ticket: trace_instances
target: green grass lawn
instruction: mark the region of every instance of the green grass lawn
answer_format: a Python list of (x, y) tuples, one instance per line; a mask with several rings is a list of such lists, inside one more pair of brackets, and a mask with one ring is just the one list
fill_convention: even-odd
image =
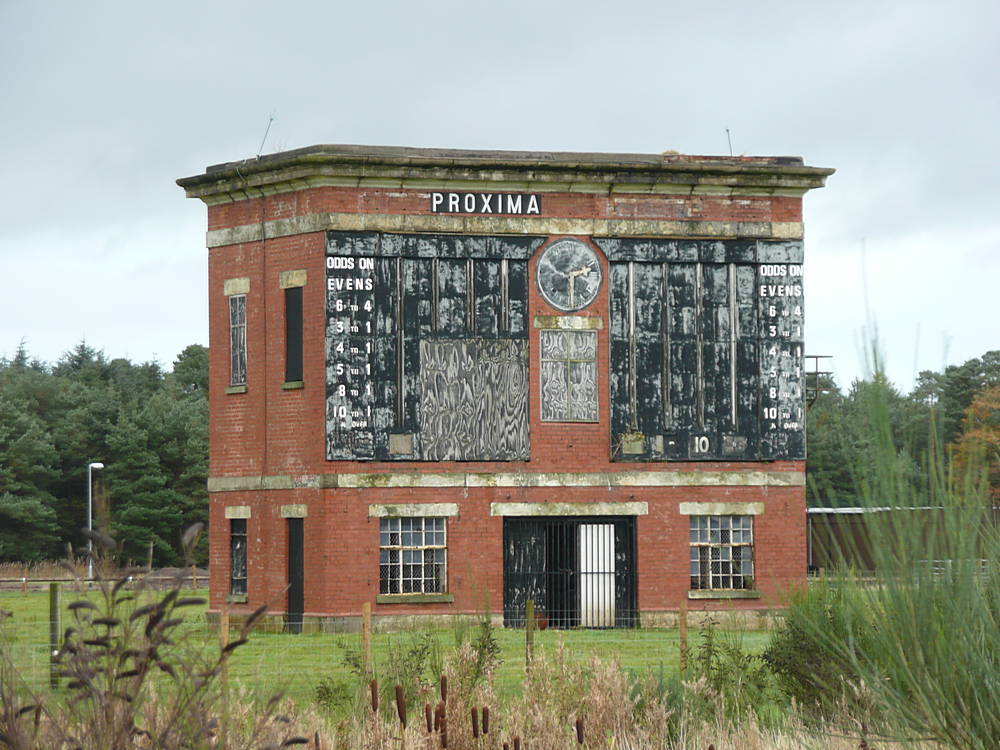
[[(236, 650), (230, 663), (230, 681), (248, 690), (270, 694), (282, 690), (299, 703), (312, 703), (317, 685), (325, 678), (353, 685), (356, 681), (350, 670), (350, 655), (360, 652), (360, 635), (307, 633), (297, 635), (259, 632), (252, 635), (248, 644)], [(637, 674), (650, 670), (669, 674), (677, 671), (679, 650), (677, 631), (672, 629), (572, 630), (548, 630), (535, 632), (535, 650), (555, 648), (561, 640), (573, 659), (588, 660), (595, 654), (604, 659), (616, 658), (625, 669)], [(14, 614), (0, 629), (23, 681), (34, 689), (45, 687), (48, 679), (48, 592), (0, 592), (0, 607)], [(492, 631), (501, 650), (495, 685), (502, 696), (515, 693), (525, 669), (525, 631), (497, 627)], [(372, 637), (372, 657), (378, 674), (386, 675), (393, 655), (403, 654), (420, 644), (421, 632), (375, 633)], [(189, 608), (185, 627), (191, 647), (216, 650), (219, 634), (207, 625), (204, 606)], [(454, 649), (463, 628), (427, 631), (439, 658)], [(724, 636), (738, 638), (746, 649), (756, 652), (765, 648), (769, 633), (761, 631), (741, 631)], [(80, 594), (67, 584), (62, 590), (63, 630), (74, 622), (66, 606)], [(475, 637), (476, 626), (474, 617), (464, 628), (466, 635)], [(697, 630), (689, 632), (690, 648), (695, 648), (700, 638)], [(206, 591), (186, 591), (182, 595), (206, 595)]]

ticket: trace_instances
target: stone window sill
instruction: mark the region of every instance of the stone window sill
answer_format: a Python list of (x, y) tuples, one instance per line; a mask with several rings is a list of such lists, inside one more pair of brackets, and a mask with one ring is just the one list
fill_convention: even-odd
[(703, 589), (688, 591), (688, 599), (758, 599), (762, 596), (759, 591), (746, 589), (738, 590), (722, 590)]
[(225, 601), (228, 603), (246, 603), (248, 600), (248, 596), (245, 594), (231, 594), (227, 596)]
[(413, 604), (436, 603), (450, 603), (454, 601), (454, 595), (449, 593), (431, 593), (427, 594), (380, 594), (376, 596), (376, 604)]
[(295, 390), (304, 388), (304, 381), (299, 380), (297, 381), (287, 381), (282, 384), (282, 390)]
[(247, 393), (247, 385), (243, 385), (234, 385), (228, 386), (225, 390), (225, 394), (232, 394)]

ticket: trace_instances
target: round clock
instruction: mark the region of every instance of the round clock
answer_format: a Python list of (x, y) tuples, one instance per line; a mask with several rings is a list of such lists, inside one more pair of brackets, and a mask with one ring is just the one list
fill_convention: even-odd
[(597, 255), (591, 247), (584, 243), (574, 239), (562, 239), (550, 245), (543, 251), (536, 268), (536, 278), (539, 289), (544, 299), (552, 306), (563, 311), (575, 311), (586, 307), (596, 298), (602, 279), (602, 271)]

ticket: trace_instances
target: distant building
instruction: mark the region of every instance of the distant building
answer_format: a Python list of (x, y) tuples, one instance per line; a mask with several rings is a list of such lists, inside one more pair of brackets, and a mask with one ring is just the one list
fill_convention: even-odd
[(376, 618), (477, 612), (487, 605), (508, 624), (522, 623), (528, 598), (556, 626), (602, 627), (657, 623), (688, 599), (692, 608), (764, 608), (780, 603), (787, 588), (805, 580), (806, 566), (805, 455), (803, 396), (802, 195), (834, 171), (804, 166), (800, 158), (480, 151), (349, 146), (316, 146), (218, 166), (177, 183), (208, 206), (210, 317), (210, 479), (211, 608), (246, 612), (265, 603), (295, 631), (306, 624), (341, 627), (370, 603)]

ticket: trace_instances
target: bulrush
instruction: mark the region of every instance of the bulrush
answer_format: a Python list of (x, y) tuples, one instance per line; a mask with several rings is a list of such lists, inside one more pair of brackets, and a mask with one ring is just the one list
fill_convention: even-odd
[(471, 721), (473, 738), (478, 739), (480, 734), (479, 729), (479, 713), (477, 708), (474, 705), (471, 709)]
[(373, 714), (377, 714), (379, 706), (379, 697), (377, 680), (373, 679), (369, 683), (371, 707)]
[(482, 733), (486, 736), (489, 732), (489, 728), (490, 712), (488, 706), (483, 706), (482, 711)]
[(407, 725), (406, 718), (406, 704), (404, 691), (401, 685), (395, 685), (395, 696), (397, 713), (401, 726), (405, 729)]
[(575, 723), (576, 735), (577, 743), (581, 745), (584, 743), (584, 727), (582, 718), (577, 718)]
[(431, 733), (433, 730), (435, 722), (432, 718), (432, 711), (431, 707), (429, 703), (425, 703), (424, 711), (426, 728), (427, 732)]
[(442, 674), (440, 678), (440, 692), (441, 700), (447, 702), (447, 693), (448, 681), (446, 675)]

